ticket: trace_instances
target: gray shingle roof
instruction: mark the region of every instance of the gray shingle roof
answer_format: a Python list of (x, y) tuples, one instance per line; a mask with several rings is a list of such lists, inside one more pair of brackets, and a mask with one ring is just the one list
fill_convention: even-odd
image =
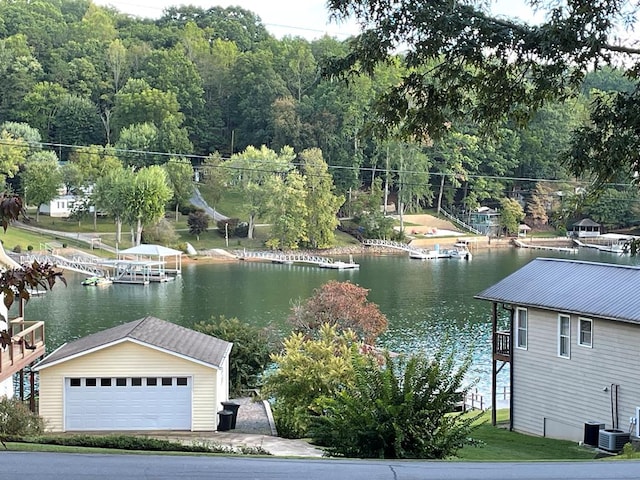
[(497, 302), (597, 317), (607, 319), (635, 323), (640, 323), (640, 296), (637, 291), (640, 284), (640, 267), (557, 259), (537, 258), (497, 283), (476, 295), (475, 298)]
[(153, 317), (148, 316), (141, 319), (89, 335), (64, 345), (48, 356), (36, 366), (38, 370), (47, 366), (119, 341), (130, 339), (186, 357), (217, 367), (222, 365), (231, 348), (232, 344), (223, 340)]

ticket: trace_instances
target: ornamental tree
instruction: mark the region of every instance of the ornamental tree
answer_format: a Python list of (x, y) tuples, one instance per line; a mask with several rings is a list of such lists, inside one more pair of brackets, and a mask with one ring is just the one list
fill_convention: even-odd
[(314, 295), (302, 303), (293, 306), (289, 320), (297, 331), (309, 336), (316, 336), (323, 325), (327, 324), (335, 327), (340, 331), (352, 330), (360, 340), (372, 345), (379, 335), (386, 330), (388, 322), (386, 317), (379, 309), (377, 305), (366, 299), (369, 290), (348, 282), (339, 282), (334, 280), (327, 283), (314, 291)]

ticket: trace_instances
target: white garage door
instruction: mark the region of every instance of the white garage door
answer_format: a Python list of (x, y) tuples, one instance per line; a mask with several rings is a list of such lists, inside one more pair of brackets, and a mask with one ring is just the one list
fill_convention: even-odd
[(92, 378), (65, 378), (65, 430), (191, 430), (192, 381), (191, 377), (140, 377)]

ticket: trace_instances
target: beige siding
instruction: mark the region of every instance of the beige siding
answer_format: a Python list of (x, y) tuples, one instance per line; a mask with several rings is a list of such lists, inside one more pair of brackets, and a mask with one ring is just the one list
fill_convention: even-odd
[(529, 433), (579, 441), (583, 439), (584, 423), (590, 421), (602, 422), (608, 428), (612, 428), (611, 384), (619, 384), (618, 409), (618, 427), (626, 432), (629, 428), (629, 418), (635, 416), (635, 407), (640, 405), (640, 382), (637, 375), (640, 364), (640, 326), (596, 319), (592, 319), (593, 349), (578, 345), (578, 315), (571, 315), (570, 359), (558, 357), (558, 314), (551, 312), (529, 309), (528, 350), (514, 349), (512, 366), (514, 378), (512, 390), (514, 406), (513, 415), (514, 429)]
[(47, 429), (53, 431), (64, 431), (64, 377), (89, 377), (186, 376), (192, 377), (192, 431), (214, 431), (217, 425), (217, 412), (220, 408), (219, 402), (225, 400), (221, 395), (218, 382), (218, 371), (184, 359), (130, 342), (124, 342), (105, 349), (94, 352), (41, 370), (39, 383), (40, 389), (39, 412), (47, 423)]

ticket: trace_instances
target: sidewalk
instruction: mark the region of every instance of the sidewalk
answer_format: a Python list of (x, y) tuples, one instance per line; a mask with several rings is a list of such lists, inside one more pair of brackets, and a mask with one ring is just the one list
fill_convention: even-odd
[(232, 447), (260, 447), (275, 456), (302, 457), (322, 457), (323, 453), (321, 449), (314, 446), (303, 440), (284, 439), (277, 436), (270, 409), (263, 401), (254, 401), (250, 398), (240, 398), (229, 400), (240, 404), (238, 411), (235, 429), (223, 432), (162, 432), (146, 433), (142, 435), (179, 442), (185, 444), (208, 444)]

